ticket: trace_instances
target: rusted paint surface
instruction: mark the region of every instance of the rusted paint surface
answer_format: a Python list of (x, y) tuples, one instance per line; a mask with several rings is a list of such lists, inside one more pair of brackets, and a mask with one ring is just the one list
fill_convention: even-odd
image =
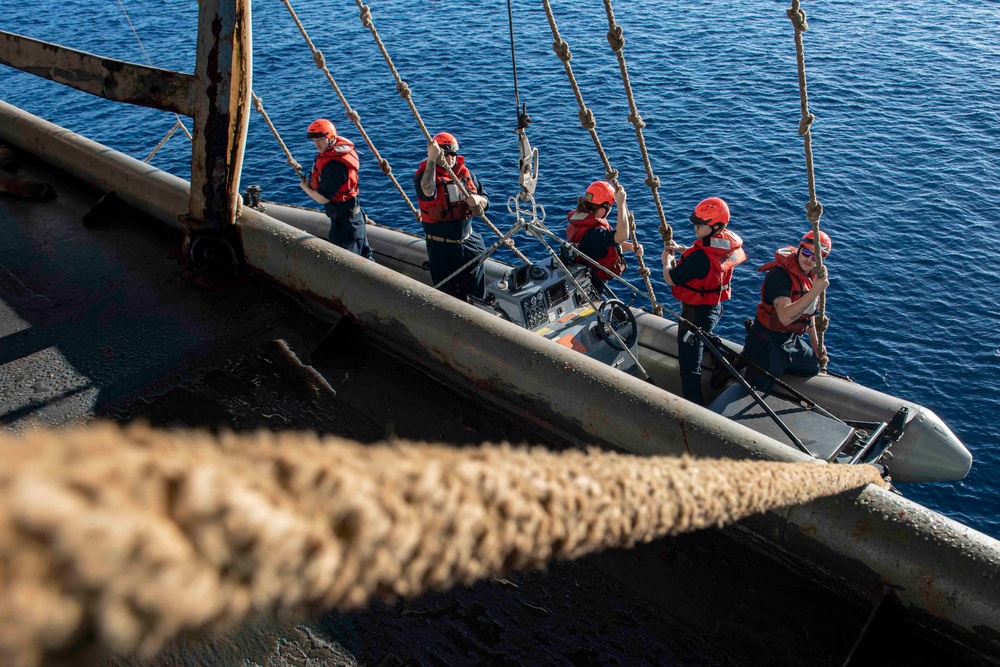
[(191, 191), (187, 224), (192, 229), (220, 229), (234, 225), (239, 205), (238, 190), (250, 110), (249, 102), (252, 74), (251, 16), (249, 0), (208, 0), (200, 3), (195, 84), (196, 91), (193, 142)]
[(98, 56), (81, 51), (0, 30), (0, 63), (73, 88), (111, 100), (170, 111), (190, 116), (194, 116), (194, 79), (193, 75)]

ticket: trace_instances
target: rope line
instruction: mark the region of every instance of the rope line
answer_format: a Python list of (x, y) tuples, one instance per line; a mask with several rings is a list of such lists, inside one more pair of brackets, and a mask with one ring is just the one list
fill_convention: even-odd
[[(166, 143), (179, 127), (191, 142), (193, 142), (193, 137), (190, 132), (183, 123), (179, 115), (174, 112), (175, 119), (175, 123), (161, 141), (147, 157), (144, 162), (148, 164), (153, 157)], [(128, 24), (135, 37), (140, 48), (144, 55), (148, 64), (152, 67), (153, 64), (149, 55), (145, 48), (143, 43), (138, 34), (122, 1), (118, 0), (120, 6)]]
[[(588, 131), (606, 171), (605, 178), (616, 187), (621, 187), (618, 177), (619, 172), (612, 167), (596, 130), (596, 122), (592, 110), (586, 106), (581, 90), (570, 63), (572, 55), (569, 45), (561, 36), (549, 0), (542, 1), (553, 37), (553, 49), (563, 64), (579, 108), (578, 116), (582, 127)], [(642, 257), (637, 255), (638, 267), (637, 271), (644, 280), (655, 315), (662, 315), (662, 308), (655, 296), (649, 270)], [(629, 235), (634, 245), (638, 243), (634, 215), (629, 210)], [(642, 122), (635, 108), (631, 93), (629, 98), (632, 115), (638, 122)], [(624, 60), (619, 51), (619, 61), (623, 68), (627, 90), (632, 91), (627, 81), (627, 72), (624, 68)], [(609, 21), (613, 21), (613, 17), (609, 17)]]
[(261, 114), (280, 146), (286, 157), (287, 163), (294, 169), (300, 180), (305, 180), (301, 165), (296, 161), (280, 135), (263, 106), (261, 99), (251, 90), (253, 105), (257, 112)]
[(179, 118), (173, 125), (163, 138), (143, 161), (143, 162), (148, 164), (151, 160), (167, 142), (179, 127), (184, 127)]
[(0, 664), (35, 667), (51, 652), (84, 649), (91, 642), (120, 656), (150, 657), (168, 642), (184, 634), (222, 632), (262, 614), (304, 617), (332, 608), (355, 609), (375, 598), (415, 597), (423, 593), (610, 548), (628, 547), (664, 536), (731, 523), (751, 515), (883, 482), (873, 466), (645, 457), (592, 450), (559, 452), (505, 445), (461, 448), (399, 442), (371, 446), (307, 433), (210, 434), (196, 431), (155, 431), (141, 424), (124, 427), (101, 422), (70, 430), (33, 430), (21, 435), (0, 434)]
[[(401, 77), (375, 27), (370, 8), (360, 0), (355, 0), (360, 12), (360, 21), (371, 33), (397, 83), (396, 88), (401, 97), (406, 101), (412, 113), (429, 144), (433, 139), (413, 100), (410, 87)], [(452, 168), (442, 163), (441, 165), (447, 172), (462, 194), (463, 200), (470, 194), (461, 181), (455, 175)], [(502, 238), (506, 235), (488, 218), (484, 211), (477, 214), (497, 236)], [(513, 240), (509, 238), (505, 242), (505, 246), (512, 250), (524, 263), (531, 263), (529, 259), (520, 251), (516, 247)]]
[[(665, 245), (669, 246), (673, 239), (673, 228), (667, 223), (665, 213), (658, 190), (661, 184), (660, 179), (654, 174), (643, 131), (645, 124), (638, 110), (627, 67), (624, 51), (625, 41), (622, 28), (616, 21), (611, 0), (604, 0), (609, 29), (607, 36), (610, 48), (615, 52), (630, 110), (629, 121), (633, 125), (647, 175), (645, 182), (651, 191), (659, 218), (659, 231)], [(656, 302), (653, 296), (653, 289), (649, 276), (649, 272), (640, 256), (640, 274), (644, 279), (652, 301)], [(630, 218), (630, 229), (635, 243), (635, 229), (634, 216)], [(658, 313), (654, 305), (654, 313), (662, 316), (662, 309)]]
[[(803, 38), (803, 33), (809, 29), (805, 12), (800, 5), (800, 0), (792, 0), (791, 6), (786, 12), (794, 27), (794, 33), (800, 101), (801, 117), (798, 133), (803, 136), (809, 196), (805, 209), (813, 232), (815, 245), (819, 248), (820, 238), (820, 219), (823, 213), (823, 205), (817, 200), (812, 147), (811, 126), (816, 117), (809, 110), (809, 106)], [(826, 291), (819, 296), (819, 313), (816, 317), (817, 349), (824, 350), (824, 333), (828, 327), (829, 319), (826, 314)], [(820, 251), (815, 254), (817, 265), (814, 271), (819, 278), (825, 278), (828, 274)], [(821, 370), (825, 373), (828, 360), (821, 360)]]
[[(353, 122), (370, 150), (377, 161), (382, 172), (389, 178), (408, 206), (418, 222), (420, 221), (420, 213), (418, 208), (414, 205), (393, 173), (390, 163), (382, 157), (362, 125), (359, 113), (352, 108), (336, 81), (327, 67), (324, 56), (315, 46), (302, 23), (293, 9), (289, 0), (281, 0), (294, 21), (312, 53), (314, 62), (317, 68), (322, 70), (331, 85), (344, 108), (347, 118)], [(277, 138), (277, 133), (273, 126), (268, 122)], [(297, 169), (298, 175), (302, 178), (301, 169)], [(284, 143), (279, 139), (279, 143)]]

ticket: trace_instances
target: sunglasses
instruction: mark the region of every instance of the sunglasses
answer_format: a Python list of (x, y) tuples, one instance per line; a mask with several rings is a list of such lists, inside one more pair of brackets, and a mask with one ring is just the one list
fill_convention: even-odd
[[(815, 253), (811, 250), (804, 246), (800, 246), (799, 251), (804, 257), (809, 258), (815, 258)], [(828, 252), (823, 252), (822, 254), (823, 258), (827, 258)]]
[(690, 217), (690, 222), (695, 226), (703, 225), (708, 226), (712, 224), (710, 221), (701, 218), (693, 214)]

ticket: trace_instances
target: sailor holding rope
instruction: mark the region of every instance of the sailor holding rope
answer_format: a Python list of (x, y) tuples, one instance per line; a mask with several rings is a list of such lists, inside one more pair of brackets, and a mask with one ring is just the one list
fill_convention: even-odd
[[(775, 252), (775, 259), (757, 269), (768, 272), (761, 288), (761, 301), (758, 306), (755, 320), (747, 335), (744, 350), (747, 361), (746, 380), (757, 389), (765, 393), (771, 392), (774, 382), (772, 378), (786, 372), (805, 377), (817, 376), (827, 358), (826, 346), (820, 347), (813, 315), (818, 298), (831, 285), (824, 268), (821, 276), (816, 276), (817, 260), (816, 253), (820, 251), (825, 259), (832, 248), (832, 241), (826, 232), (820, 231), (820, 241), (816, 245), (813, 231), (808, 231), (801, 239), (798, 247), (782, 247)], [(803, 333), (808, 333), (812, 345), (803, 340)]]
[[(568, 212), (566, 234), (568, 242), (578, 245), (579, 251), (602, 266), (604, 270), (591, 269), (591, 280), (598, 292), (603, 292), (605, 282), (621, 275), (627, 267), (622, 251), (634, 251), (638, 257), (642, 255), (642, 246), (628, 241), (629, 229), (626, 191), (622, 187), (614, 188), (609, 182), (601, 180), (590, 183), (583, 196), (579, 197), (577, 208)], [(613, 229), (607, 218), (615, 204), (618, 208), (617, 223)], [(579, 258), (578, 263), (588, 263)]]
[[(665, 282), (671, 287), (673, 296), (682, 302), (682, 318), (678, 330), (678, 358), (683, 398), (701, 405), (705, 404), (701, 385), (702, 375), (701, 362), (704, 349), (704, 341), (690, 329), (689, 322), (709, 334), (720, 319), (723, 311), (722, 302), (731, 298), (731, 281), (734, 268), (747, 259), (741, 238), (729, 229), (730, 213), (727, 203), (719, 197), (710, 197), (699, 202), (690, 218), (697, 238), (689, 248), (675, 243), (665, 249), (662, 256)], [(674, 251), (683, 252), (679, 262), (675, 261)]]
[(318, 153), (308, 178), (301, 181), (300, 186), (315, 202), (322, 204), (331, 222), (328, 239), (331, 243), (360, 255), (367, 259), (373, 259), (372, 251), (367, 241), (365, 216), (359, 200), (358, 175), (359, 159), (353, 143), (337, 134), (336, 126), (328, 119), (317, 119), (308, 126), (307, 137), (313, 141)]
[[(435, 285), (485, 252), (485, 246), (481, 235), (473, 230), (471, 220), (474, 215), (480, 215), (489, 208), (489, 197), (478, 178), (465, 165), (464, 157), (458, 154), (459, 144), (455, 136), (447, 132), (439, 132), (428, 144), (427, 159), (421, 162), (414, 176), (432, 280)], [(469, 295), (481, 299), (485, 293), (485, 269), (480, 261), (441, 285), (441, 290), (465, 301)], [(452, 180), (449, 169), (461, 183), (461, 187)]]

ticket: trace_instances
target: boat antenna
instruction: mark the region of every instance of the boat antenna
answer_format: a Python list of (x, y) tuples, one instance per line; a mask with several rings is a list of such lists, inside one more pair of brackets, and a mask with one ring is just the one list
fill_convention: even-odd
[(523, 202), (533, 197), (538, 178), (538, 150), (532, 148), (525, 131), (532, 121), (526, 110), (526, 104), (522, 105), (519, 98), (519, 90), (517, 76), (516, 54), (511, 0), (507, 0), (509, 30), (513, 75), (515, 103), (519, 152), (519, 183), (521, 191), (518, 196)]

